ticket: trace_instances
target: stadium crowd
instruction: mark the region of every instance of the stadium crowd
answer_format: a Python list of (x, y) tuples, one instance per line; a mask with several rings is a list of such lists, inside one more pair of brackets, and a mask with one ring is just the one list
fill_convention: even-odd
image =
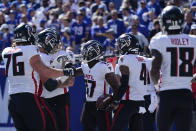
[(192, 24), (196, 21), (195, 15), (196, 7), (195, 9), (196, 2), (175, 0), (171, 1), (145, 0), (102, 0), (104, 1), (98, 0), (48, 0), (28, 0), (24, 1), (20, 0), (3, 0), (0, 4), (0, 53), (5, 48), (11, 46), (12, 41), (13, 37), (13, 31), (16, 26), (21, 23), (27, 23), (33, 26), (33, 27), (37, 33), (47, 27), (57, 29), (61, 34), (61, 38), (65, 49), (69, 46), (73, 48), (74, 53), (79, 53), (81, 43), (91, 39), (97, 40), (103, 44), (105, 51), (106, 55), (110, 55), (114, 53), (115, 47), (115, 39), (123, 33), (128, 32), (132, 32), (139, 40), (140, 46), (141, 44), (145, 51), (149, 44), (150, 39), (158, 32), (160, 31), (160, 25), (158, 17), (161, 11), (166, 5), (173, 4), (178, 6), (182, 8), (185, 12), (185, 27), (183, 32), (187, 34), (191, 31), (191, 25), (193, 25), (192, 29), (195, 30), (195, 26)]

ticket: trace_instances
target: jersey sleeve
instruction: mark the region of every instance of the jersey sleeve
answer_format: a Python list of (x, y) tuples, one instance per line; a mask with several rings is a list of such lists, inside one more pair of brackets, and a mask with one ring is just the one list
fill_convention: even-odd
[(84, 73), (85, 71), (85, 65), (82, 61), (81, 66), (81, 68)]
[(117, 74), (121, 76), (121, 73), (119, 68), (121, 65), (125, 65), (128, 66), (129, 64), (127, 59), (126, 56), (121, 56), (118, 61), (118, 63), (115, 68), (115, 74)]
[(40, 55), (39, 49), (35, 46), (33, 45), (31, 46), (29, 46), (29, 47), (26, 51), (29, 57), (30, 58), (36, 55)]
[(160, 52), (162, 52), (161, 41), (161, 39), (156, 38), (158, 37), (153, 37), (151, 41), (150, 40), (150, 45), (149, 46), (150, 50), (154, 49)]
[(114, 72), (114, 69), (112, 64), (107, 62), (105, 63), (103, 69), (104, 67), (104, 72), (102, 73), (106, 74), (109, 73)]
[(117, 64), (115, 68), (115, 74), (116, 74), (120, 76), (121, 76), (121, 73), (119, 69), (119, 64)]
[(7, 48), (5, 48), (2, 52), (2, 57), (4, 60), (4, 56), (7, 50)]

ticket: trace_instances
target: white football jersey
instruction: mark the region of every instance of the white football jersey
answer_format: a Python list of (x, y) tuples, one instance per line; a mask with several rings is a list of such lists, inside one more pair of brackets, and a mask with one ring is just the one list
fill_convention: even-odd
[(39, 52), (36, 46), (32, 45), (27, 45), (25, 46), (20, 46), (12, 47), (8, 47), (3, 50), (2, 55), (4, 62), (6, 65), (6, 73), (9, 85), (9, 89), (8, 93), (11, 94), (21, 93), (26, 92), (30, 93), (37, 94), (38, 91), (39, 79), (40, 81), (39, 76), (33, 69), (30, 64), (30, 58), (36, 55), (39, 55)]
[(150, 45), (150, 49), (155, 49), (159, 51), (162, 55), (163, 60), (162, 61), (161, 69), (162, 73), (162, 81), (160, 89), (160, 91), (166, 90), (181, 89), (190, 89), (191, 91), (191, 82), (193, 69), (193, 65), (196, 57), (195, 53), (196, 51), (196, 36), (183, 34), (178, 34), (180, 35), (159, 35), (155, 37), (152, 38)]
[(147, 92), (146, 91), (147, 94), (145, 95), (150, 95), (150, 94), (155, 92), (155, 88), (150, 76), (150, 72), (152, 65), (152, 60), (154, 59), (150, 58), (146, 58), (145, 60), (146, 62), (146, 72), (147, 82), (146, 86)]
[(122, 100), (133, 100), (137, 101), (144, 100), (144, 95), (146, 95), (146, 86), (149, 82), (149, 80), (146, 74), (147, 74), (146, 67), (146, 58), (142, 56), (130, 54), (126, 55), (124, 55), (119, 58), (118, 63), (115, 69), (115, 73), (121, 76), (121, 73), (119, 68), (121, 65), (125, 65), (129, 67), (130, 74), (129, 77), (129, 86), (126, 92), (122, 98)]
[(82, 63), (81, 67), (83, 71), (84, 77), (86, 88), (86, 100), (89, 101), (96, 101), (98, 97), (104, 94), (109, 94), (109, 84), (106, 82), (105, 77), (106, 74), (114, 71), (112, 64), (106, 62), (100, 61), (91, 68), (89, 68), (87, 64)]
[[(50, 92), (51, 91), (46, 90), (46, 88), (42, 88), (40, 95), (45, 98), (50, 98), (63, 94), (68, 92), (68, 88), (58, 88)], [(51, 67), (52, 59), (52, 57), (51, 56), (44, 53), (40, 53), (41, 58), (44, 63), (45, 64), (50, 67)], [(53, 68), (57, 68), (59, 67), (55, 67)], [(55, 56), (57, 55), (55, 54), (54, 54)]]

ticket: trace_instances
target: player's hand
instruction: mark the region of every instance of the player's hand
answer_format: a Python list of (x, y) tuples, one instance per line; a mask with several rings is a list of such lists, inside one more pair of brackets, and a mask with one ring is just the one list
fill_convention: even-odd
[(108, 105), (111, 104), (112, 100), (112, 96), (108, 94), (104, 94), (106, 95), (102, 95), (97, 99), (96, 106), (98, 110), (105, 110)]
[(139, 107), (139, 113), (142, 114), (146, 113), (146, 111), (145, 107)]
[(154, 93), (153, 92), (150, 96), (151, 100), (151, 104), (149, 105), (148, 109), (150, 113), (153, 113), (157, 107), (158, 103), (157, 95)]
[(109, 104), (108, 105), (105, 110), (106, 111), (110, 112), (109, 111), (117, 110), (118, 106), (119, 108), (120, 101), (113, 101)]

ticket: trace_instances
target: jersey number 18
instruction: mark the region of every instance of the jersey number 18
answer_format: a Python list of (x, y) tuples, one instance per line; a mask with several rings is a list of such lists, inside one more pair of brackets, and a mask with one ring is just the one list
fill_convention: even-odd
[[(189, 48), (185, 47), (187, 48), (181, 47), (179, 48), (175, 47), (171, 47), (166, 49), (167, 52), (170, 52), (171, 56), (171, 68), (170, 75), (173, 76), (178, 76), (178, 72), (179, 72), (179, 76), (190, 77), (192, 76), (193, 68), (192, 61), (194, 57), (194, 48)], [(178, 64), (179, 60), (183, 61), (182, 62), (178, 67)]]

